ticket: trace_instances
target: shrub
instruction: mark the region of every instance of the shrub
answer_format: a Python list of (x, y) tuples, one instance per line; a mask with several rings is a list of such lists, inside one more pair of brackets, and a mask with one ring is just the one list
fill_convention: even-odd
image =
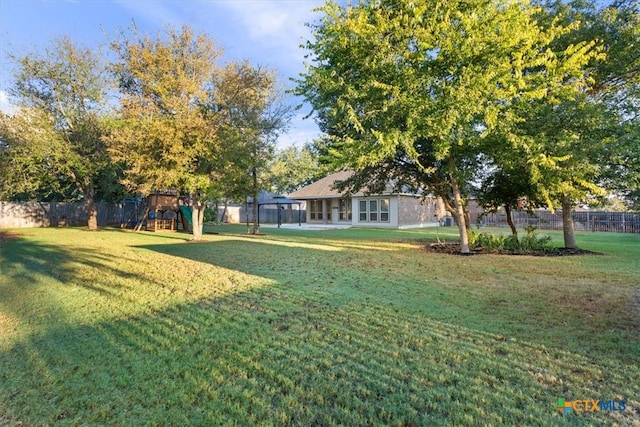
[(470, 247), (475, 248), (482, 248), (490, 250), (496, 250), (504, 248), (505, 244), (505, 237), (501, 235), (494, 235), (486, 233), (479, 233), (470, 231), (469, 236), (469, 243)]
[(526, 228), (526, 234), (520, 239), (513, 235), (506, 236), (475, 232), (470, 230), (468, 235), (470, 247), (474, 249), (483, 249), (491, 251), (496, 251), (503, 250), (516, 253), (543, 252), (551, 252), (555, 250), (551, 245), (551, 236), (538, 236), (536, 233), (536, 227), (530, 226)]
[(532, 226), (526, 227), (526, 235), (522, 237), (519, 243), (521, 251), (541, 251), (550, 252), (556, 250), (551, 245), (552, 237), (547, 235), (543, 236), (537, 236), (536, 231), (536, 227)]
[(215, 223), (215, 222), (217, 218), (217, 210), (218, 209), (207, 206), (205, 207), (204, 218), (204, 222), (207, 223)]

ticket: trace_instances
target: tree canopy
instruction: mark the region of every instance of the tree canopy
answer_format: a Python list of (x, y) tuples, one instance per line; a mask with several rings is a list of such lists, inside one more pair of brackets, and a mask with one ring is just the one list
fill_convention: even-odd
[(165, 34), (159, 34), (155, 37), (135, 34), (113, 42), (112, 49), (118, 54), (118, 61), (111, 65), (122, 95), (118, 117), (107, 140), (113, 158), (124, 163), (124, 183), (130, 188), (144, 194), (159, 190), (178, 190), (189, 195), (193, 211), (193, 240), (201, 239), (206, 197), (211, 190), (218, 172), (216, 168), (220, 142), (217, 134), (218, 122), (206, 108), (210, 84), (220, 52), (209, 38), (203, 35), (196, 35), (191, 28), (184, 26), (179, 30), (168, 28)]
[(272, 154), (275, 141), (280, 132), (286, 128), (291, 110), (284, 102), (273, 71), (244, 62), (230, 63), (220, 67), (216, 62), (221, 53), (207, 36), (196, 33), (185, 25), (181, 30), (170, 29), (154, 38), (147, 36), (123, 37), (112, 45), (120, 60), (111, 66), (122, 94), (120, 111), (108, 139), (111, 155), (125, 164), (124, 181), (129, 188), (145, 193), (160, 189), (173, 189), (189, 195), (193, 213), (193, 239), (200, 240), (205, 203), (208, 197), (256, 197), (259, 190), (265, 186), (260, 177)]
[(296, 146), (291, 146), (278, 151), (275, 157), (269, 166), (271, 190), (279, 194), (287, 194), (313, 182), (324, 176), (324, 172), (319, 162), (317, 154), (311, 144), (307, 144), (300, 148)]
[(522, 119), (516, 106), (543, 101), (549, 104), (578, 96), (589, 84), (583, 68), (597, 53), (595, 41), (584, 41), (560, 50), (553, 50), (552, 41), (571, 30), (554, 21), (543, 28), (536, 19), (537, 8), (515, 1), (429, 1), (382, 0), (358, 2), (355, 6), (342, 7), (331, 0), (321, 9), (326, 15), (313, 27), (315, 39), (306, 44), (312, 61), (298, 82), (297, 92), (313, 105), (322, 128), (328, 135), (328, 151), (337, 167), (346, 167), (367, 172), (378, 166), (391, 167), (397, 176), (451, 200), (449, 208), (458, 224), (463, 252), (468, 252), (464, 207), (465, 187), (478, 166), (484, 139), (498, 132), (506, 137), (493, 139), (502, 143), (495, 151), (536, 145), (536, 140), (520, 137), (512, 128)]
[(231, 63), (221, 69), (214, 78), (209, 107), (221, 120), (220, 134), (224, 142), (222, 149), (225, 166), (226, 181), (223, 190), (225, 194), (238, 200), (245, 200), (250, 196), (253, 201), (254, 233), (259, 233), (258, 217), (257, 212), (259, 208), (257, 201), (260, 190), (269, 188), (270, 175), (268, 171), (268, 166), (274, 155), (276, 139), (287, 127), (293, 110), (285, 101), (283, 90), (278, 86), (275, 71), (259, 66), (255, 67), (245, 61), (240, 63)]
[(637, 4), (625, 1), (617, 1), (600, 9), (590, 2), (548, 2), (538, 17), (542, 26), (558, 20), (572, 26), (572, 30), (553, 41), (552, 46), (555, 50), (565, 49), (592, 40), (599, 40), (600, 49), (583, 68), (589, 77), (589, 86), (576, 97), (551, 103), (536, 103), (523, 109), (524, 120), (517, 126), (516, 132), (536, 140), (540, 147), (540, 156), (545, 155), (545, 162), (540, 163), (532, 178), (538, 181), (538, 186), (546, 205), (553, 209), (557, 203), (562, 207), (565, 247), (577, 248), (573, 227), (573, 209), (576, 203), (602, 198), (613, 192), (629, 195), (633, 188), (638, 188), (638, 153), (640, 149), (638, 137), (638, 107), (640, 103), (638, 84), (640, 72), (640, 46), (636, 43), (640, 28), (640, 17)]
[(99, 178), (111, 175), (116, 165), (111, 164), (102, 138), (104, 130), (101, 117), (105, 110), (105, 100), (107, 84), (102, 57), (93, 50), (75, 43), (68, 36), (54, 40), (43, 52), (34, 51), (22, 56), (11, 56), (16, 63), (15, 84), (11, 92), (18, 103), (18, 112), (13, 115), (3, 115), (0, 119), (0, 137), (3, 145), (0, 151), (0, 166), (3, 176), (0, 193), (12, 197), (32, 198), (37, 197), (69, 199), (68, 198), (84, 199), (90, 231), (97, 229), (97, 214), (94, 202), (96, 191), (106, 193), (111, 185)]

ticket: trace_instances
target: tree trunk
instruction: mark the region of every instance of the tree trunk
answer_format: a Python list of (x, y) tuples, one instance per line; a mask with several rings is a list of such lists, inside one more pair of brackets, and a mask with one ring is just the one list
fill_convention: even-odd
[(465, 221), (465, 225), (468, 231), (469, 230), (471, 229), (471, 219), (470, 214), (466, 206), (465, 207), (463, 203), (463, 209)]
[(228, 199), (225, 198), (223, 211), (219, 221), (223, 223), (229, 222), (225, 220), (226, 214), (227, 216), (228, 204)]
[(257, 172), (256, 168), (252, 169), (253, 193), (253, 201), (254, 199), (253, 208), (253, 218), (254, 222), (253, 227), (253, 234), (256, 235), (260, 233), (259, 226), (259, 221), (258, 217), (259, 213), (259, 206), (258, 197), (259, 195), (257, 179)]
[(513, 224), (512, 212), (511, 208), (509, 204), (505, 204), (504, 206), (505, 210), (506, 218), (508, 224), (511, 230), (512, 234), (516, 239), (517, 241), (517, 230), (514, 223)]
[(456, 179), (452, 177), (451, 180), (451, 184), (454, 198), (457, 221), (459, 231), (461, 252), (463, 254), (470, 254), (465, 214), (460, 190), (458, 183)]
[(201, 199), (197, 193), (191, 194), (192, 210), (192, 241), (200, 241), (202, 237), (203, 225), (205, 206), (205, 201)]
[(578, 249), (578, 246), (575, 237), (573, 217), (573, 210), (574, 206), (573, 202), (570, 197), (566, 196), (562, 196), (562, 214), (563, 226), (564, 244), (565, 248), (574, 249)]
[(249, 234), (250, 234), (250, 227), (249, 212), (248, 197), (246, 197), (245, 200), (245, 209), (246, 227), (246, 233)]
[(84, 202), (86, 214), (87, 214), (88, 228), (89, 231), (94, 231), (98, 230), (98, 225), (97, 210), (95, 205), (94, 194), (94, 188), (92, 183), (87, 183), (84, 187)]
[(258, 193), (254, 193), (254, 201), (252, 209), (253, 209), (253, 234), (256, 235), (260, 233), (259, 227), (260, 227), (258, 216), (259, 214)]

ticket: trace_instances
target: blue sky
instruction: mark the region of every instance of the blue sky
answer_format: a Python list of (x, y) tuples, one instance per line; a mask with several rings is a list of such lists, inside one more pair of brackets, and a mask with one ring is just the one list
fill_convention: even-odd
[[(197, 31), (208, 34), (225, 52), (223, 61), (246, 59), (255, 65), (261, 65), (277, 70), (281, 83), (291, 87), (289, 79), (297, 76), (303, 69), (305, 51), (298, 46), (310, 37), (309, 29), (304, 25), (320, 17), (311, 10), (323, 4), (323, 0), (193, 0), (171, 1), (134, 0), (0, 0), (0, 109), (8, 111), (10, 107), (7, 91), (12, 84), (11, 67), (7, 57), (8, 52), (16, 54), (44, 49), (55, 37), (66, 35), (86, 46), (96, 46), (105, 42), (119, 30), (128, 28), (133, 20), (142, 31), (153, 34), (167, 25), (177, 27), (186, 23)], [(279, 146), (301, 145), (317, 137), (320, 133), (312, 119), (301, 119), (309, 111), (305, 107), (293, 120), (289, 132), (280, 138)]]

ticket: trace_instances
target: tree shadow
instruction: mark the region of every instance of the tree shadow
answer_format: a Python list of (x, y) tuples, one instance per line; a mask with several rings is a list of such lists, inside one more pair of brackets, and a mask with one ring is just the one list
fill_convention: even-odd
[[(289, 296), (276, 288), (261, 288), (220, 298), (205, 299), (123, 319), (76, 327), (61, 326), (0, 352), (0, 406), (8, 423), (43, 424), (247, 425), (266, 424), (291, 425), (399, 425), (504, 423), (525, 425), (554, 423), (558, 416), (553, 409), (559, 395), (568, 399), (589, 396), (635, 399), (638, 394), (639, 367), (600, 366), (597, 372), (586, 357), (524, 342), (507, 341), (502, 336), (475, 331), (370, 304), (349, 303), (339, 307)], [(638, 415), (637, 404), (626, 413), (597, 415), (599, 421), (623, 423)], [(578, 377), (604, 376), (598, 385)], [(507, 405), (504, 396), (511, 396)]]
[[(139, 245), (135, 247), (250, 275), (247, 280), (263, 280), (271, 284), (216, 295), (217, 277), (206, 278), (212, 290), (208, 296), (147, 311), (83, 325), (54, 321), (45, 331), (0, 346), (0, 419), (0, 423), (32, 425), (68, 424), (135, 425), (476, 425), (488, 424), (550, 425), (563, 417), (552, 409), (558, 399), (627, 398), (628, 412), (597, 414), (583, 422), (630, 424), (638, 415), (640, 366), (613, 358), (595, 365), (590, 357), (434, 320), (430, 313), (412, 313), (367, 295), (366, 289), (350, 293), (347, 287), (358, 285), (353, 276), (337, 287), (336, 265), (347, 265), (363, 280), (372, 275), (367, 257), (351, 257), (348, 251), (289, 245), (274, 246), (259, 240), (229, 238), (218, 242)], [(50, 264), (43, 263), (43, 256), (55, 262), (73, 283), (81, 280), (72, 264), (79, 261), (113, 276), (132, 274), (112, 265), (110, 256), (97, 250), (76, 253), (48, 245), (23, 243), (11, 259), (25, 266), (19, 273), (49, 276)], [(105, 278), (87, 289), (93, 292), (113, 292), (112, 283)], [(162, 285), (150, 277), (142, 278), (149, 287)], [(284, 263), (283, 259), (306, 261)]]
[(118, 262), (136, 261), (124, 255), (115, 260), (111, 251), (88, 246), (69, 248), (65, 246), (39, 242), (17, 235), (9, 241), (4, 241), (0, 258), (0, 270), (2, 274), (0, 290), (0, 309), (11, 317), (25, 317), (25, 311), (33, 312), (37, 316), (48, 318), (55, 317), (55, 304), (48, 305), (45, 312), (37, 307), (30, 305), (24, 296), (47, 293), (53, 284), (59, 284), (71, 291), (78, 288), (106, 297), (114, 299), (120, 298), (128, 286), (128, 280), (133, 279), (147, 286), (160, 286), (151, 276), (145, 277), (136, 272), (128, 271), (118, 266)]

